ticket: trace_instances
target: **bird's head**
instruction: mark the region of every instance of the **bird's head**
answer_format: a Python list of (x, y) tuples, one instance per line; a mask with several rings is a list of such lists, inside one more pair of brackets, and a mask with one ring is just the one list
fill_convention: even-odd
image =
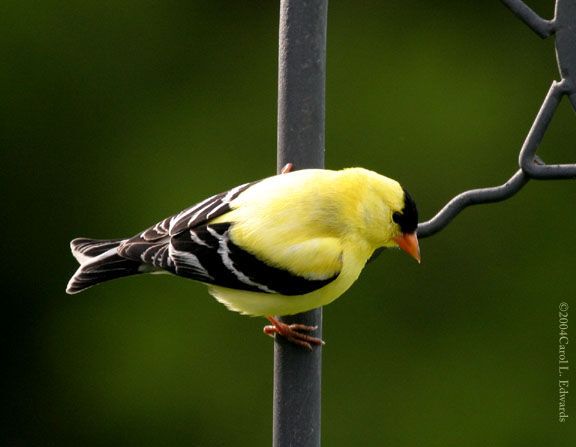
[(399, 247), (420, 262), (420, 253), (417, 235), (418, 213), (414, 199), (397, 181), (369, 171), (364, 171), (363, 174), (367, 176), (369, 186), (363, 195), (363, 210), (365, 234), (375, 247)]

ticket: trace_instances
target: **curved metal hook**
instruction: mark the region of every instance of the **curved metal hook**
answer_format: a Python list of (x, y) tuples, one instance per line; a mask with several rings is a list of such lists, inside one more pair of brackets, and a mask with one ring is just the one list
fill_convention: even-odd
[(440, 231), (465, 208), (472, 205), (502, 201), (512, 196), (522, 188), (527, 183), (529, 179), (522, 170), (518, 170), (507, 182), (499, 186), (477, 189), (466, 191), (456, 196), (452, 199), (431, 219), (418, 225), (418, 237), (422, 238), (430, 236)]
[(507, 6), (534, 31), (541, 37), (545, 38), (555, 33), (556, 49), (558, 64), (562, 78), (560, 82), (553, 82), (543, 103), (525, 140), (519, 155), (520, 168), (507, 182), (500, 186), (470, 190), (459, 194), (451, 200), (431, 219), (418, 225), (418, 237), (422, 238), (430, 236), (441, 230), (465, 208), (471, 205), (501, 201), (510, 197), (520, 190), (531, 179), (567, 179), (576, 178), (576, 164), (562, 164), (548, 165), (539, 158), (536, 153), (539, 146), (562, 97), (567, 95), (576, 111), (576, 83), (570, 78), (576, 71), (576, 2), (572, 0), (556, 0), (556, 15), (553, 20), (545, 20), (539, 16), (521, 0), (500, 0)]

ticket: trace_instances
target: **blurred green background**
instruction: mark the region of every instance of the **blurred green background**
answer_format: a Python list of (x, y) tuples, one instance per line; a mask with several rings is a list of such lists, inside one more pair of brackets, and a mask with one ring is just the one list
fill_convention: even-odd
[[(272, 377), (272, 342), (260, 332), (265, 320), (238, 316), (215, 301), (200, 284), (173, 277), (136, 277), (105, 284), (73, 297), (63, 291), (76, 266), (67, 243), (77, 235), (101, 238), (129, 236), (203, 198), (241, 183), (274, 174), (275, 162), (278, 1), (26, 1), (4, 0), (0, 20), (0, 125), (3, 204), (3, 400), (2, 446), (263, 446), (271, 443)], [(574, 269), (576, 184), (569, 181), (531, 182), (516, 196), (506, 202), (467, 209), (442, 232), (421, 242), (422, 265), (398, 251), (387, 252), (367, 267), (360, 281), (342, 298), (325, 309), (323, 373), (323, 440), (325, 445), (461, 446), (560, 446), (574, 441), (575, 395), (568, 394), (570, 422), (558, 423), (558, 304), (565, 300), (576, 313)], [(454, 195), (466, 189), (501, 184), (517, 169), (518, 152), (553, 78), (558, 79), (552, 39), (542, 41), (498, 1), (331, 1), (328, 27), (326, 167), (364, 166), (400, 180), (416, 198), (423, 220), (429, 219)], [(538, 153), (548, 162), (576, 162), (576, 116), (564, 99)], [(529, 1), (544, 18), (553, 16), (553, 0)]]

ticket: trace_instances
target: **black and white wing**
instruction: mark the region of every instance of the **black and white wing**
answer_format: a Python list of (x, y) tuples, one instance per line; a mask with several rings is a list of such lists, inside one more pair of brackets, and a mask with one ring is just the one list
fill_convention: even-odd
[[(177, 261), (184, 260), (190, 261), (180, 265), (180, 270), (177, 274), (194, 278), (210, 284), (236, 289), (268, 293), (279, 293), (285, 295), (299, 295), (311, 292), (333, 281), (338, 275), (325, 279), (308, 279), (268, 264), (234, 243), (230, 238), (230, 231), (231, 223), (206, 224), (200, 228), (190, 230), (172, 238), (171, 243), (171, 250)], [(197, 278), (199, 273), (203, 279)], [(188, 259), (189, 255), (194, 258)]]
[(178, 213), (163, 220), (133, 237), (123, 242), (118, 249), (118, 254), (123, 257), (137, 261), (150, 266), (150, 271), (162, 269), (181, 276), (186, 276), (203, 281), (211, 277), (197, 259), (196, 255), (192, 252), (187, 253), (174, 247), (174, 242), (185, 233), (196, 241), (198, 248), (207, 247), (206, 243), (196, 236), (196, 231), (202, 231), (207, 222), (230, 211), (230, 203), (242, 192), (257, 182), (252, 182), (241, 185), (230, 190), (210, 197)]
[(227, 192), (213, 196), (177, 214), (162, 221), (132, 238), (122, 243), (118, 250), (119, 256), (138, 261), (150, 266), (150, 271), (159, 269), (210, 284), (236, 289), (268, 293), (279, 293), (285, 295), (298, 295), (311, 292), (333, 281), (338, 275), (325, 279), (308, 279), (270, 265), (233, 243), (229, 235), (231, 223), (208, 223), (213, 219), (231, 211), (230, 202), (255, 183), (249, 183), (237, 187)]
[(129, 242), (148, 241), (156, 241), (165, 239), (169, 236), (174, 236), (188, 229), (201, 226), (209, 221), (230, 211), (230, 203), (240, 195), (244, 191), (258, 182), (251, 182), (236, 187), (228, 191), (210, 197), (182, 211), (177, 214), (167, 218), (146, 230), (129, 240)]

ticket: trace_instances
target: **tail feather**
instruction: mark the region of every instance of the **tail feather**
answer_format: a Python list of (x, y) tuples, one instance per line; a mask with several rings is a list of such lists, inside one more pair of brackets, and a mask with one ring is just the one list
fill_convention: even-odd
[(73, 256), (79, 261), (80, 266), (69, 282), (67, 287), (66, 292), (70, 294), (74, 294), (99, 283), (109, 280), (141, 273), (139, 269), (141, 264), (140, 262), (124, 258), (117, 254), (117, 249), (124, 240), (123, 239), (111, 240), (98, 240), (83, 238), (78, 238), (71, 241), (71, 248)]
[(77, 238), (71, 241), (70, 245), (73, 255), (81, 264), (113, 248), (117, 248), (124, 240), (123, 239), (105, 240), (98, 240), (87, 238)]

